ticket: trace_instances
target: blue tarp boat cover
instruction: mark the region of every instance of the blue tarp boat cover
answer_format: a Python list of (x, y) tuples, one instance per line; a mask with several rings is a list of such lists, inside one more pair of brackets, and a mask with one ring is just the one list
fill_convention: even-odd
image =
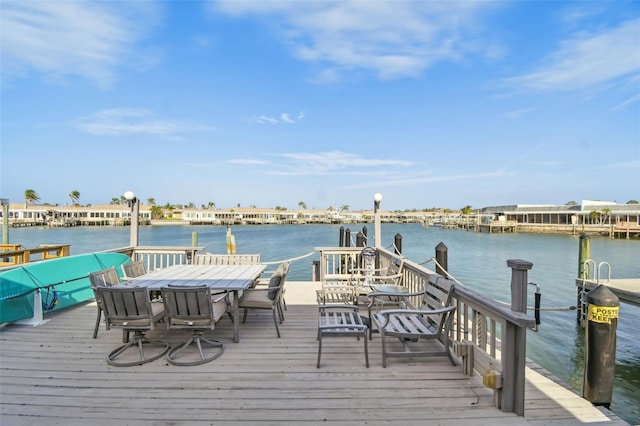
[(121, 275), (120, 265), (130, 263), (131, 259), (127, 255), (119, 253), (92, 253), (54, 259), (31, 263), (9, 270), (0, 273), (0, 323), (10, 322), (33, 317), (34, 313), (34, 292), (40, 288), (44, 313), (61, 309), (90, 300), (94, 298), (88, 277), (88, 273), (115, 266)]

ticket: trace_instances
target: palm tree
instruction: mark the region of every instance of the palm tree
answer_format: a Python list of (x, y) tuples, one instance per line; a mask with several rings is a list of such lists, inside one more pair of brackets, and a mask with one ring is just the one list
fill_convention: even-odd
[(70, 192), (69, 196), (71, 201), (71, 205), (77, 205), (80, 197), (80, 192), (76, 190), (74, 190)]
[(611, 224), (611, 209), (607, 208), (604, 208), (602, 211), (603, 216), (607, 219), (608, 219), (609, 224)]
[(340, 210), (343, 212), (345, 212), (349, 211), (349, 205), (342, 205)]
[(111, 205), (115, 205), (119, 204), (120, 201), (119, 198), (113, 197), (115, 198), (112, 198), (110, 203)]
[(155, 199), (153, 198), (148, 198), (147, 200), (147, 204), (150, 206), (154, 206), (155, 204)]
[(298, 205), (301, 209), (306, 210), (307, 208), (307, 206), (305, 202), (301, 201), (298, 204)]
[(154, 204), (151, 208), (150, 210), (152, 218), (153, 219), (161, 219), (163, 216), (163, 212), (162, 207)]
[(41, 199), (40, 198), (36, 191), (32, 189), (27, 189), (24, 194), (25, 198), (25, 209), (28, 208), (28, 204), (31, 203), (37, 203)]
[(639, 202), (637, 200), (633, 199), (631, 200), (630, 200), (625, 204), (639, 204)]
[(470, 215), (472, 211), (472, 206), (468, 205), (466, 205), (466, 206), (461, 209), (460, 209), (463, 215)]
[(216, 207), (215, 203), (213, 201), (209, 201), (208, 204), (208, 208), (215, 209)]

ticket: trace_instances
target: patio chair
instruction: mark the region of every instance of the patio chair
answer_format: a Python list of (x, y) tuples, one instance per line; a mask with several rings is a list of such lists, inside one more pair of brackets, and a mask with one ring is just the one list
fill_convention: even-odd
[(144, 264), (142, 260), (134, 262), (128, 264), (124, 264), (120, 267), (122, 267), (123, 274), (125, 278), (134, 278), (146, 274), (146, 270)]
[(318, 327), (317, 337), (318, 345), (317, 368), (319, 368), (320, 364), (322, 348), (322, 341), (323, 337), (352, 336), (363, 339), (366, 367), (369, 367), (367, 327), (363, 322), (363, 318), (359, 314), (359, 306), (323, 305), (319, 306)]
[[(213, 300), (211, 290), (207, 287), (187, 287), (169, 286), (162, 289), (162, 298), (165, 309), (167, 329), (172, 330), (191, 330), (191, 337), (185, 342), (171, 349), (166, 355), (167, 360), (171, 365), (186, 366), (198, 365), (215, 360), (224, 353), (224, 344), (219, 341), (203, 337), (204, 330), (215, 330), (215, 324), (227, 311), (226, 295), (217, 295)], [(193, 356), (193, 351), (188, 351), (192, 345), (197, 349), (197, 357)], [(215, 351), (205, 354), (204, 347)]]
[[(115, 327), (134, 332), (133, 337), (125, 344), (112, 351), (107, 357), (107, 364), (115, 366), (129, 366), (145, 364), (164, 356), (169, 350), (169, 344), (165, 341), (147, 338), (144, 333), (155, 329), (157, 323), (164, 319), (165, 314), (163, 305), (159, 303), (151, 303), (146, 288), (140, 287), (131, 288), (125, 287), (98, 287), (97, 292), (104, 309), (107, 329)], [(155, 350), (149, 355), (145, 351), (144, 346), (154, 346)], [(128, 354), (135, 351), (135, 349), (139, 350), (137, 358)], [(120, 361), (123, 357), (130, 360)]]
[(97, 294), (97, 288), (103, 286), (111, 287), (119, 283), (120, 279), (118, 275), (115, 267), (111, 267), (102, 270), (90, 273), (88, 275), (91, 287), (93, 291), (97, 306), (97, 317), (93, 335), (93, 338), (97, 338), (99, 328), (103, 311), (102, 304)]
[(274, 322), (278, 338), (280, 337), (280, 332), (278, 326), (278, 322), (282, 323), (284, 321), (281, 300), (285, 282), (291, 263), (287, 261), (280, 264), (271, 277), (268, 286), (262, 286), (245, 289), (242, 296), (239, 300), (239, 308), (244, 308), (244, 313), (242, 322), (246, 322), (247, 314), (249, 309), (272, 309)]
[[(387, 357), (408, 357), (442, 355), (446, 355), (452, 364), (457, 365), (451, 353), (448, 340), (450, 329), (454, 316), (455, 306), (452, 304), (454, 285), (450, 280), (437, 280), (436, 283), (428, 283), (425, 287), (422, 303), (415, 309), (399, 309), (383, 310), (379, 312), (370, 314), (371, 319), (381, 334), (382, 346), (383, 367), (387, 367)], [(438, 341), (443, 345), (443, 350), (420, 349), (421, 340)], [(389, 346), (388, 338), (397, 338), (403, 347), (402, 351), (392, 350)]]

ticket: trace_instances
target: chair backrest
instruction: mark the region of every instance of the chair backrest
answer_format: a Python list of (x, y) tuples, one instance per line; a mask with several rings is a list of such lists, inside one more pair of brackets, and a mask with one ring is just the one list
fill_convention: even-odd
[(143, 260), (138, 261), (122, 265), (122, 270), (125, 278), (134, 278), (146, 274), (146, 271)]
[(96, 289), (98, 287), (110, 287), (115, 285), (119, 283), (120, 279), (118, 275), (115, 267), (111, 267), (94, 272), (88, 274), (92, 289)]
[(155, 323), (164, 317), (164, 311), (161, 304), (157, 303), (152, 304), (146, 289), (142, 287), (129, 288), (120, 286), (112, 287), (99, 286), (96, 290), (105, 314), (107, 330), (111, 327), (119, 327), (131, 330), (153, 330), (155, 327)]
[(198, 254), (194, 257), (193, 264), (202, 265), (247, 265), (260, 264), (260, 254), (211, 254), (207, 253), (205, 254)]
[(161, 289), (165, 311), (167, 329), (214, 329), (216, 320), (217, 321), (224, 311), (215, 319), (210, 288), (204, 286), (198, 287), (169, 286)]
[[(453, 306), (453, 296), (455, 284), (452, 280), (438, 278), (435, 283), (429, 282), (425, 285), (425, 289), (422, 302), (421, 309), (432, 310)], [(429, 321), (441, 332), (446, 329), (445, 325), (445, 321), (453, 319), (449, 312), (444, 314), (432, 315), (429, 317)]]
[(268, 297), (272, 300), (276, 300), (282, 293), (290, 265), (290, 262), (287, 261), (280, 264), (271, 277), (269, 283), (269, 288), (273, 288), (273, 290), (268, 291)]

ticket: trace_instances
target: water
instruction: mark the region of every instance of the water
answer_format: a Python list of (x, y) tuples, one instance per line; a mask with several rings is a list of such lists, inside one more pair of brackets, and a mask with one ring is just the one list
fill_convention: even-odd
[[(393, 241), (396, 234), (401, 234), (404, 255), (419, 264), (433, 257), (436, 245), (442, 242), (448, 247), (449, 272), (463, 284), (498, 300), (509, 301), (511, 270), (506, 264), (507, 259), (523, 259), (534, 263), (528, 275), (529, 281), (541, 285), (543, 306), (558, 307), (576, 305), (575, 279), (577, 275), (579, 238), (570, 236), (525, 234), (492, 234), (424, 227), (416, 224), (382, 224), (382, 240), (385, 245)], [(527, 355), (570, 385), (582, 394), (584, 333), (576, 324), (576, 311), (542, 311), (542, 324), (539, 333), (528, 332)], [(317, 247), (334, 247), (338, 245), (339, 225), (263, 225), (259, 226), (233, 226), (232, 231), (236, 240), (238, 253), (260, 253), (263, 261), (272, 262), (308, 255)], [(636, 329), (640, 323), (640, 308), (621, 303), (617, 337), (616, 370), (612, 410), (631, 424), (640, 424), (640, 347)], [(42, 244), (71, 244), (71, 255), (129, 246), (129, 227), (73, 227), (69, 228), (10, 228), (10, 242), (19, 243), (28, 248)], [(191, 246), (193, 231), (198, 233), (198, 245), (213, 253), (226, 253), (226, 228), (211, 226), (165, 226), (140, 228), (140, 245)], [(592, 237), (591, 242), (591, 256), (597, 263), (605, 261), (611, 264), (611, 278), (640, 278), (640, 242)], [(289, 274), (290, 280), (310, 280), (313, 260), (320, 259), (316, 253), (292, 263)], [(363, 225), (348, 225), (354, 238)], [(532, 305), (534, 289), (531, 285), (530, 300)], [(426, 263), (427, 268), (435, 269), (434, 263)], [(373, 227), (369, 224), (369, 235), (373, 235)]]

